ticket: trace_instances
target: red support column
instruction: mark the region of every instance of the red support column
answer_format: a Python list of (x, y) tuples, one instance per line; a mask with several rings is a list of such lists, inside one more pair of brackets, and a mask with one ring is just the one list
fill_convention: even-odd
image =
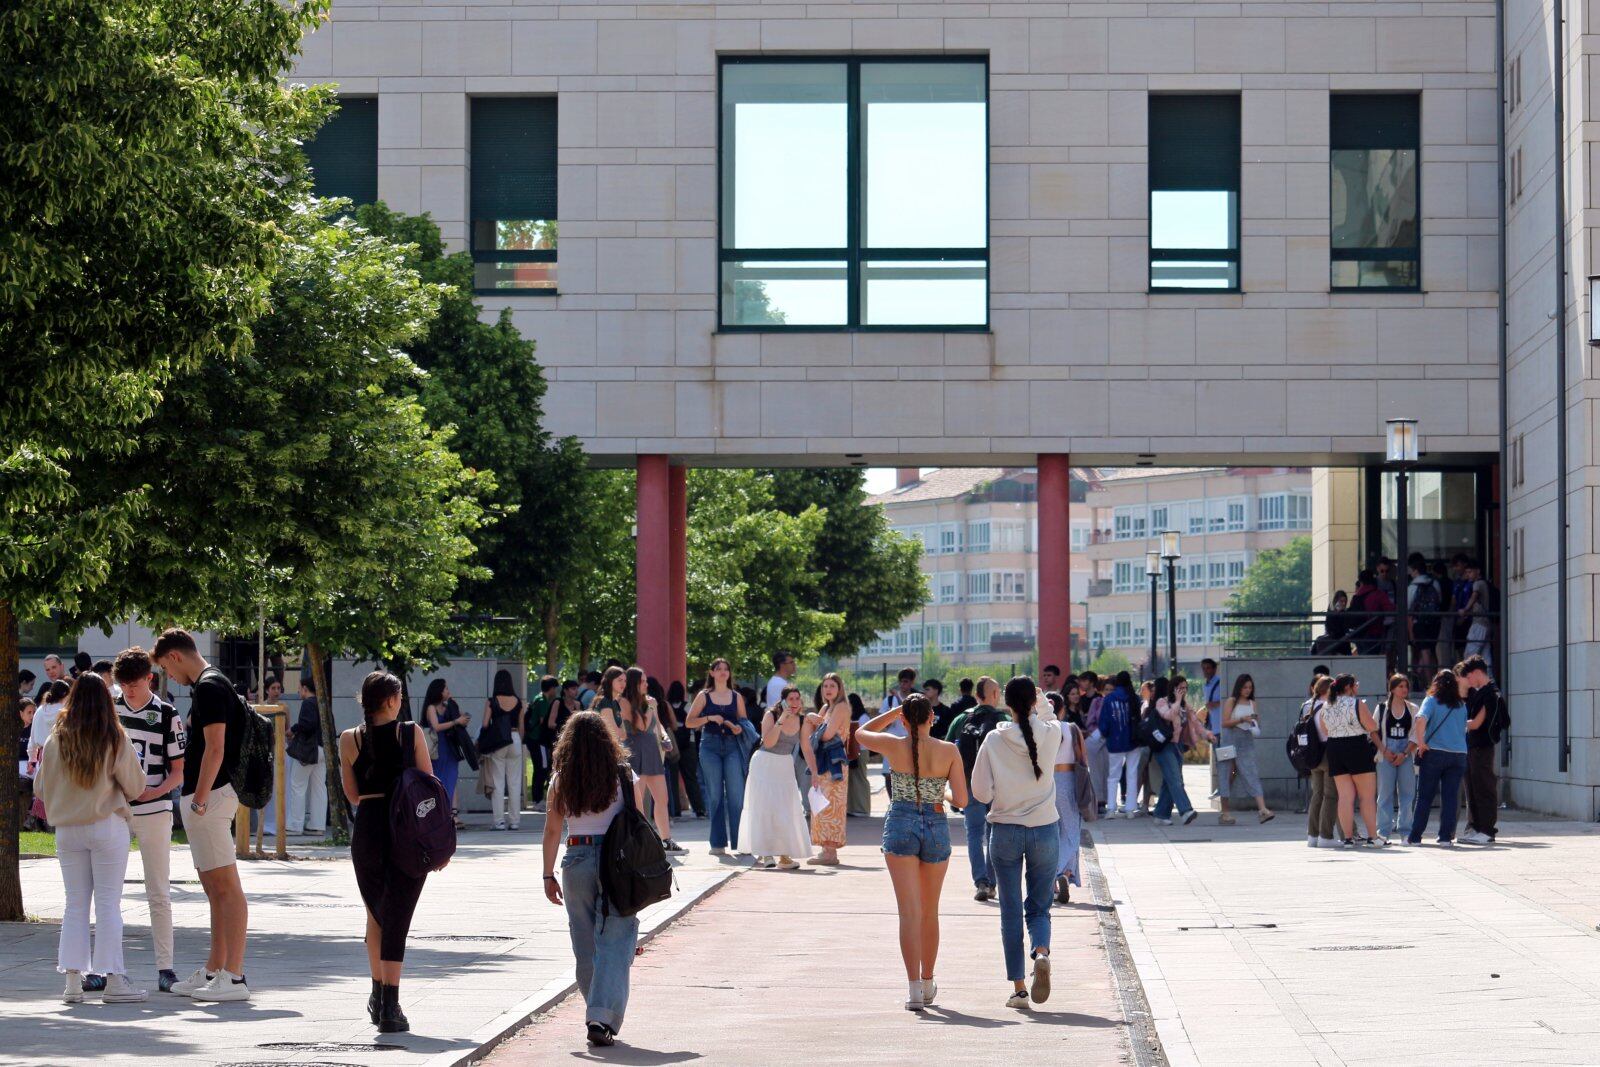
[(1054, 663), (1065, 674), (1070, 670), (1071, 629), (1070, 496), (1070, 457), (1065, 454), (1042, 454), (1037, 457), (1038, 491), (1037, 515), (1039, 574), (1039, 616), (1038, 637), (1039, 669)]
[(659, 676), (665, 687), (673, 681), (687, 683), (686, 616), (686, 524), (687, 520), (686, 469), (679, 466), (670, 467), (669, 480), (669, 635), (667, 673)]
[(669, 547), (671, 522), (669, 461), (665, 455), (639, 455), (637, 460), (636, 507), (636, 662), (650, 675), (663, 679), (668, 676), (670, 633), (670, 556)]

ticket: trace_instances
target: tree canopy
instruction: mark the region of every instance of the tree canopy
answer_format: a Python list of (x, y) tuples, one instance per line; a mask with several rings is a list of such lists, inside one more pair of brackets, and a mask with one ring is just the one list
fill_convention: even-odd
[[(1253, 614), (1303, 614), (1311, 611), (1311, 565), (1312, 543), (1308, 535), (1292, 538), (1283, 548), (1260, 551), (1248, 568), (1239, 587), (1226, 601), (1229, 612)], [(1255, 645), (1287, 643), (1303, 646), (1309, 639), (1306, 627), (1302, 624), (1287, 623), (1282, 625), (1260, 624), (1229, 627), (1225, 642), (1231, 646), (1243, 643)]]

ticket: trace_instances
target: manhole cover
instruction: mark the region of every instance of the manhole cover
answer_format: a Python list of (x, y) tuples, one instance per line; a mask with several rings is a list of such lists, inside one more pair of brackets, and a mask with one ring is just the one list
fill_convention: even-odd
[(414, 935), (409, 939), (415, 941), (460, 942), (477, 941), (506, 942), (518, 940), (516, 937), (505, 935)]
[(1391, 951), (1409, 949), (1412, 945), (1405, 944), (1403, 945), (1345, 945), (1313, 946), (1311, 951)]
[(310, 1053), (357, 1053), (401, 1051), (403, 1047), (395, 1045), (372, 1043), (308, 1042), (272, 1042), (257, 1045), (261, 1049), (275, 1051), (286, 1051)]

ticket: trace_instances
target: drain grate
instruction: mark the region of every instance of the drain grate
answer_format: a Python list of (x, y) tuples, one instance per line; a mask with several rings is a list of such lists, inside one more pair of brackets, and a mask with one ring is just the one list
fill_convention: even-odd
[(323, 1042), (270, 1042), (259, 1044), (255, 1047), (265, 1050), (310, 1053), (357, 1053), (402, 1051), (402, 1046), (374, 1043)]
[(507, 935), (413, 935), (409, 940), (416, 941), (455, 942), (507, 942), (519, 940), (515, 937)]
[(1350, 951), (1392, 951), (1410, 949), (1414, 945), (1404, 944), (1398, 945), (1344, 945), (1312, 946), (1311, 951), (1345, 952)]

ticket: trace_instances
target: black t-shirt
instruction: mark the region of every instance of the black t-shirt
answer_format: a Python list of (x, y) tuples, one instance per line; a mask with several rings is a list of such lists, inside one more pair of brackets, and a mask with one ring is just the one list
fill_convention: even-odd
[(951, 717), (952, 721), (957, 716), (977, 706), (977, 701), (975, 697), (971, 695), (961, 695), (951, 706)]
[(1487, 706), (1489, 711), (1480, 727), (1468, 731), (1467, 744), (1469, 749), (1491, 747), (1495, 744), (1493, 731), (1499, 711), (1499, 706), (1502, 698), (1496, 683), (1490, 682), (1478, 688), (1469, 691), (1466, 700), (1469, 721)]
[(951, 707), (941, 703), (933, 704), (932, 715), (932, 733), (936, 738), (944, 739), (949, 725), (954, 718), (956, 713)]
[(191, 709), (189, 715), (188, 744), (184, 774), (183, 794), (187, 796), (195, 793), (198, 787), (200, 771), (207, 749), (207, 741), (204, 732), (206, 726), (220, 724), (225, 726), (224, 757), (210, 789), (217, 789), (231, 784), (231, 770), (238, 758), (243, 725), (240, 713), (240, 699), (222, 672), (214, 667), (206, 667), (191, 689)]

